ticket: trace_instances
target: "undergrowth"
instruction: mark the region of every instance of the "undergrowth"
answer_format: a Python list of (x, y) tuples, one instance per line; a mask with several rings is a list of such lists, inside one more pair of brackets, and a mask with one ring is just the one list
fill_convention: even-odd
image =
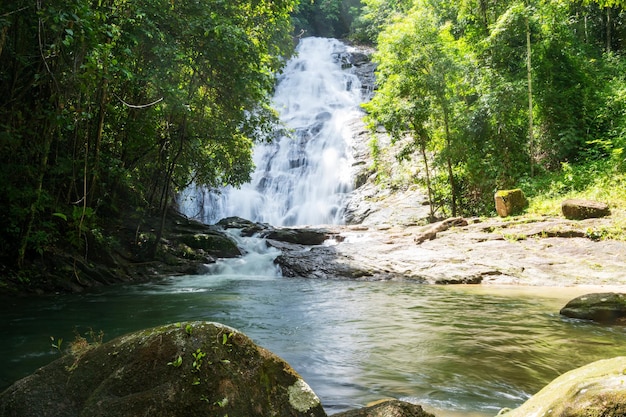
[(527, 179), (522, 182), (521, 187), (529, 199), (528, 216), (561, 216), (561, 203), (567, 199), (586, 199), (607, 203), (610, 208), (612, 221), (610, 225), (600, 227), (596, 230), (590, 231), (595, 236), (602, 239), (609, 239), (626, 240), (626, 172), (616, 169), (616, 165), (606, 161), (595, 161), (582, 165), (571, 165), (567, 163), (563, 163), (560, 171), (546, 173), (531, 179)]

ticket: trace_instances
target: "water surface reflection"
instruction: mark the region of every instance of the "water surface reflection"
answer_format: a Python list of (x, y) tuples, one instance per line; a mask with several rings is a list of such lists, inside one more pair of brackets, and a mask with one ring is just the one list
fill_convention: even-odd
[(542, 289), (538, 292), (478, 287), (439, 287), (397, 282), (380, 283), (289, 279), (263, 275), (237, 275), (173, 277), (155, 284), (111, 288), (83, 295), (62, 295), (44, 298), (2, 300), (2, 315), (0, 352), (8, 364), (0, 372), (2, 388), (56, 357), (50, 346), (50, 336), (71, 341), (75, 329), (82, 334), (90, 328), (104, 331), (106, 340), (133, 330), (173, 322), (193, 320), (210, 320), (233, 326), (285, 359), (303, 376), (321, 398), (329, 414), (360, 406), (383, 397), (399, 398), (460, 415), (492, 416), (502, 407), (516, 407), (559, 374), (595, 360), (624, 354), (626, 335), (623, 327), (601, 326), (560, 317), (557, 310), (576, 293)]

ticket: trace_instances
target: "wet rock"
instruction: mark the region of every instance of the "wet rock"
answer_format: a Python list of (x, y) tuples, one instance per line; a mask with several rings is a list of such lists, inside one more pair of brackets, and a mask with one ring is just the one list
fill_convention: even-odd
[[(170, 223), (163, 235), (168, 247), (174, 248), (178, 245), (182, 244), (194, 251), (200, 251), (195, 257), (188, 254), (175, 253), (174, 255), (187, 259), (203, 257), (206, 255), (217, 258), (227, 258), (240, 256), (241, 253), (235, 241), (223, 231), (221, 227), (205, 224), (195, 220), (187, 218), (177, 213), (172, 213)], [(176, 252), (181, 252), (179, 248)]]
[(618, 293), (594, 293), (580, 296), (570, 301), (561, 309), (560, 314), (571, 318), (590, 320), (598, 322), (607, 323), (621, 322), (626, 324), (626, 294)]
[(288, 277), (296, 277), (326, 279), (355, 279), (372, 278), (374, 272), (366, 268), (362, 268), (356, 265), (352, 259), (347, 259), (337, 253), (335, 247), (328, 247), (323, 246), (307, 249), (283, 251), (274, 261), (281, 269), (283, 276)]
[(432, 414), (425, 412), (421, 406), (397, 400), (386, 400), (361, 409), (334, 414), (333, 417), (436, 417)]
[(345, 65), (344, 68), (350, 68), (351, 72), (358, 77), (361, 83), (362, 96), (364, 101), (371, 99), (376, 86), (376, 80), (375, 76), (376, 64), (371, 61), (372, 49), (363, 46), (353, 45), (353, 50), (348, 55), (348, 65)]
[(613, 417), (621, 417), (626, 416), (626, 357), (618, 357), (611, 359), (601, 360), (563, 374), (557, 378), (532, 397), (519, 408), (498, 415), (505, 417), (588, 417), (592, 416)]
[(210, 231), (208, 233), (186, 234), (179, 235), (176, 239), (194, 250), (201, 250), (209, 254), (217, 257), (228, 258), (240, 256), (241, 252), (234, 241), (230, 238), (222, 233)]
[(515, 189), (511, 190), (501, 190), (497, 191), (494, 197), (496, 210), (497, 214), (501, 217), (506, 217), (521, 213), (528, 204), (528, 202), (521, 189)]
[(59, 359), (16, 383), (0, 394), (0, 416), (45, 417), (105, 416), (109, 417), (158, 416), (287, 416), (326, 417), (318, 398), (309, 387), (287, 363), (270, 352), (254, 344), (246, 335), (226, 326), (205, 322), (194, 322), (181, 325), (170, 325), (133, 333), (92, 348), (87, 347)]
[(217, 224), (225, 229), (241, 229), (242, 233), (241, 232), (242, 236), (250, 237), (269, 228), (269, 225), (261, 223), (253, 222), (249, 220), (234, 216), (226, 218), (220, 220)]
[(291, 228), (275, 228), (277, 229), (272, 229), (262, 234), (262, 236), (268, 239), (297, 244), (306, 245), (320, 245), (329, 237), (330, 233), (327, 229)]
[(590, 200), (571, 199), (563, 201), (562, 205), (562, 211), (564, 216), (569, 219), (578, 220), (593, 218), (600, 218), (610, 215), (610, 210), (607, 204)]

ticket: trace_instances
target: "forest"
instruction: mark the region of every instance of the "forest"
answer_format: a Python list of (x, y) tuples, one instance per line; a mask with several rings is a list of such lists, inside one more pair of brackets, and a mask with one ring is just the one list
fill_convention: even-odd
[[(194, 183), (212, 187), (243, 184), (253, 168), (252, 151), (253, 143), (271, 140), (281, 128), (270, 101), (277, 74), (292, 52), (299, 36), (329, 36), (375, 46), (378, 88), (373, 99), (364, 106), (371, 127), (382, 125), (403, 146), (397, 158), (427, 163), (424, 185), (428, 190), (433, 215), (490, 215), (493, 211), (493, 192), (500, 188), (523, 186), (528, 195), (558, 196), (573, 191), (602, 189), (620, 207), (626, 205), (626, 59), (626, 3), (622, 0), (527, 0), (523, 1), (467, 0), (460, 1), (422, 0), (253, 0), (170, 1), (162, 0), (62, 0), (53, 2), (18, 0), (0, 5), (0, 286), (10, 282), (31, 283), (35, 261), (51, 257), (60, 249), (87, 257), (87, 246), (112, 247), (119, 243), (110, 225), (120, 220), (154, 216), (164, 220), (177, 192)], [(162, 227), (142, 243), (143, 258), (155, 257)], [(378, 145), (374, 139), (371, 145), (374, 155)]]

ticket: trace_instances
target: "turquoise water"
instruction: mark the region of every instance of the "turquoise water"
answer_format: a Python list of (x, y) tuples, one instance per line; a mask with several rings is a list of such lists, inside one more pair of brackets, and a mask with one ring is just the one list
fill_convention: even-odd
[(329, 414), (361, 406), (384, 397), (398, 398), (420, 404), (443, 415), (476, 416), (494, 416), (501, 407), (516, 407), (561, 373), (598, 359), (626, 354), (626, 330), (622, 327), (604, 326), (563, 318), (557, 312), (577, 292), (554, 289), (504, 289), (464, 286), (440, 287), (398, 282), (359, 282), (288, 279), (270, 275), (223, 275), (216, 276), (189, 276), (166, 279), (149, 285), (119, 286), (80, 295), (61, 295), (29, 299), (1, 299), (0, 352), (6, 363), (0, 369), (0, 383), (3, 388), (59, 356), (51, 346), (50, 337), (63, 338), (65, 346), (78, 334), (103, 331), (105, 341), (130, 331), (167, 323), (194, 320), (216, 321), (238, 328), (258, 343), (287, 360), (304, 378), (319, 396)]

